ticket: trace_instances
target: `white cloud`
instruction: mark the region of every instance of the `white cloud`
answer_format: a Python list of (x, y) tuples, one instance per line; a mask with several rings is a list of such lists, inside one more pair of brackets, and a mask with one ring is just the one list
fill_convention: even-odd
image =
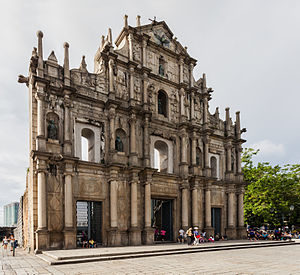
[(285, 153), (285, 149), (284, 145), (280, 143), (278, 144), (272, 142), (271, 140), (266, 139), (261, 141), (260, 141), (251, 145), (250, 144), (250, 148), (257, 149), (255, 150), (259, 149), (260, 150), (260, 154), (266, 156), (283, 156)]

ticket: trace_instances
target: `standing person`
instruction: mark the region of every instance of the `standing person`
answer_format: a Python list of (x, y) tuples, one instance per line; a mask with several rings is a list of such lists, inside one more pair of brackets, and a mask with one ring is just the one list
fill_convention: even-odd
[(198, 227), (194, 227), (193, 235), (194, 239), (194, 245), (198, 245), (199, 244), (199, 240), (200, 236), (198, 231)]
[(192, 228), (189, 228), (186, 233), (187, 235), (187, 241), (188, 245), (191, 245), (192, 241), (193, 231), (192, 233)]
[(8, 242), (8, 238), (5, 236), (3, 239), (2, 243), (4, 244), (2, 244), (4, 248), (4, 252), (6, 253), (7, 256), (7, 250)]
[(180, 243), (184, 243), (184, 239), (185, 231), (181, 228), (179, 231), (178, 242)]
[(10, 251), (13, 252), (15, 241), (14, 235), (12, 234), (11, 234), (9, 239), (10, 241)]

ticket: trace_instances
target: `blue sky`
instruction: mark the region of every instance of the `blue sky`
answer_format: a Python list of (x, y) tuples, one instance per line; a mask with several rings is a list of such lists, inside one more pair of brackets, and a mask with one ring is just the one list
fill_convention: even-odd
[(135, 25), (137, 14), (141, 15), (141, 23), (146, 24), (151, 22), (147, 19), (156, 16), (158, 21), (164, 20), (181, 43), (188, 48), (189, 54), (199, 61), (195, 71), (196, 80), (205, 71), (208, 85), (214, 89), (213, 98), (210, 102), (210, 110), (213, 114), (216, 107), (220, 106), (220, 115), (224, 118), (224, 110), (227, 106), (231, 108), (231, 116), (234, 117), (236, 111), (240, 110), (242, 127), (247, 127), (247, 133), (243, 137), (247, 140), (246, 147), (255, 147), (261, 150), (256, 161), (269, 161), (274, 164), (299, 163), (299, 151), (300, 125), (298, 121), (300, 114), (299, 106), (300, 94), (299, 88), (300, 60), (299, 50), (300, 46), (300, 1), (252, 0), (219, 1), (215, 0), (199, 1), (143, 0), (115, 1), (67, 1), (63, 0), (23, 1), (13, 1), (1, 0), (0, 33), (1, 41), (0, 62), (0, 121), (1, 125), (0, 138), (0, 225), (2, 221), (2, 206), (7, 203), (18, 200), (25, 188), (25, 176), (29, 158), (28, 133), (28, 95), (26, 86), (17, 83), (18, 74), (27, 75), (32, 48), (37, 44), (36, 31), (40, 29), (44, 34), (44, 59), (54, 50), (60, 63), (63, 64), (63, 44), (66, 40), (70, 45), (70, 67), (79, 67), (81, 56), (85, 55), (89, 70), (93, 72), (93, 57), (99, 45), (101, 34), (107, 34), (107, 29), (111, 26), (114, 40), (122, 28), (124, 14), (129, 14), (129, 25)]

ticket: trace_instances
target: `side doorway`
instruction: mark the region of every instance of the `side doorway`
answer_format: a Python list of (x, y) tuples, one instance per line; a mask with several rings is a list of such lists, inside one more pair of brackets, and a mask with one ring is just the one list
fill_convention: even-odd
[(219, 234), (220, 237), (221, 233), (221, 208), (212, 208), (211, 211), (212, 222), (212, 226), (214, 229), (214, 235)]
[(88, 241), (92, 240), (98, 245), (102, 245), (102, 202), (88, 201), (77, 201), (76, 205), (77, 223), (77, 247), (84, 247), (88, 246)]
[(152, 227), (156, 228), (155, 233), (155, 241), (173, 241), (173, 211), (172, 213), (173, 200), (152, 199)]

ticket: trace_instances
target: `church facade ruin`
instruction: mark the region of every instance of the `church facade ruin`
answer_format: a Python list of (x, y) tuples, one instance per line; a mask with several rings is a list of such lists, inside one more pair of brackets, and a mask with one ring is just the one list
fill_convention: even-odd
[(193, 70), (197, 62), (178, 41), (164, 21), (141, 25), (138, 15), (136, 27), (129, 26), (126, 15), (123, 29), (113, 44), (110, 28), (107, 37), (103, 37), (94, 59), (94, 73), (88, 72), (84, 56), (78, 69), (69, 69), (69, 44), (64, 42), (64, 63), (60, 66), (53, 50), (47, 59), (43, 59), (42, 32), (37, 32), (38, 46), (32, 53), (28, 77), (19, 76), (19, 81), (27, 84), (29, 91), (30, 117), (30, 166), (27, 179), (24, 239), (30, 249), (37, 251), (51, 249), (83, 247), (85, 241), (92, 239), (99, 244), (109, 246), (150, 244), (161, 239), (155, 233), (155, 229), (166, 231), (165, 240), (176, 241), (179, 228), (198, 227), (209, 235), (220, 234), (232, 239), (243, 238), (246, 233), (243, 216), (243, 196), (245, 184), (241, 170), (242, 132), (246, 131), (240, 127), (240, 115), (237, 111), (234, 124), (227, 107), (225, 120), (220, 119), (218, 107), (213, 115), (209, 111), (209, 103), (213, 90), (207, 87), (205, 74), (196, 81), (193, 75)]

